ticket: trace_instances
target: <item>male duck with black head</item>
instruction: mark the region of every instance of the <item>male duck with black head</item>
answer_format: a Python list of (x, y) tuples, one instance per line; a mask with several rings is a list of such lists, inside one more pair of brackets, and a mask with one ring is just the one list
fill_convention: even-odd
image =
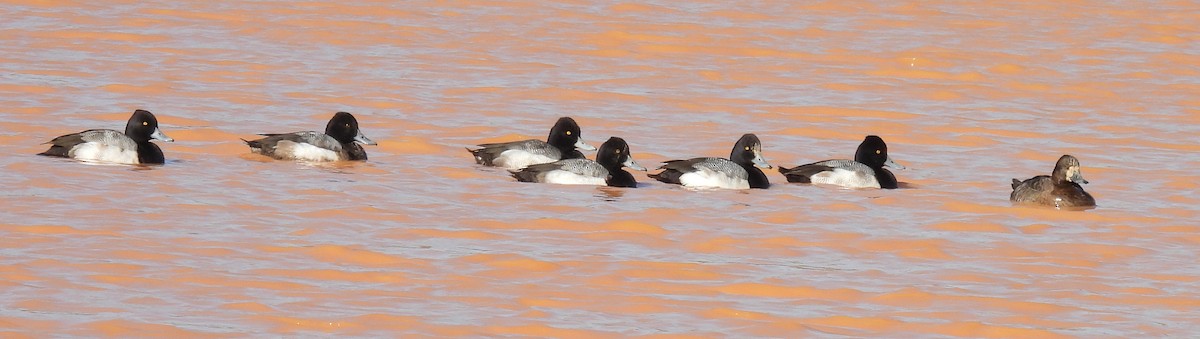
[(317, 162), (346, 161), (364, 161), (368, 159), (365, 150), (360, 144), (371, 145), (377, 144), (363, 134), (356, 119), (352, 114), (345, 112), (337, 112), (328, 122), (324, 133), (312, 131), (307, 131), (279, 134), (259, 134), (267, 137), (254, 140), (244, 140), (253, 152), (281, 160), (295, 160)]
[(840, 159), (821, 161), (789, 168), (780, 167), (779, 172), (785, 176), (789, 182), (798, 183), (825, 184), (849, 188), (875, 188), (894, 189), (898, 187), (898, 181), (892, 173), (882, 167), (886, 166), (901, 169), (905, 168), (897, 164), (889, 157), (886, 144), (881, 137), (873, 135), (867, 135), (856, 151), (854, 160)]
[(1051, 175), (1040, 175), (1023, 181), (1013, 178), (1012, 183), (1013, 191), (1010, 195), (1010, 201), (1018, 203), (1048, 206), (1059, 208), (1088, 209), (1095, 206), (1095, 199), (1081, 187), (1080, 183), (1087, 184), (1087, 180), (1082, 177), (1079, 160), (1071, 155), (1064, 155), (1059, 158)]
[(762, 155), (762, 146), (758, 137), (754, 134), (744, 134), (735, 144), (728, 159), (712, 157), (700, 157), (684, 160), (668, 160), (660, 168), (664, 171), (648, 176), (664, 183), (675, 184), (696, 188), (712, 188), (743, 189), (754, 188), (765, 189), (770, 186), (769, 179), (758, 167), (769, 169), (773, 168)]
[(582, 158), (566, 159), (550, 163), (530, 165), (521, 170), (512, 172), (513, 177), (522, 182), (532, 182), (562, 184), (591, 185), (605, 185), (615, 187), (636, 187), (637, 183), (633, 175), (621, 168), (626, 167), (641, 171), (647, 171), (633, 159), (628, 145), (624, 139), (617, 137), (612, 137), (601, 146), (594, 161)]
[(170, 142), (175, 141), (160, 130), (155, 116), (149, 111), (137, 109), (128, 121), (124, 133), (109, 129), (93, 129), (57, 137), (46, 143), (51, 144), (50, 148), (38, 155), (70, 158), (79, 160), (123, 164), (164, 164), (165, 158), (160, 148), (149, 140), (154, 139)]
[(597, 148), (584, 142), (581, 137), (581, 131), (579, 126), (571, 117), (560, 117), (552, 128), (546, 141), (533, 139), (509, 142), (480, 144), (478, 149), (467, 149), (473, 156), (476, 162), (481, 165), (500, 167), (510, 170), (518, 170), (531, 165), (548, 163), (566, 159), (586, 158), (577, 148), (591, 151)]

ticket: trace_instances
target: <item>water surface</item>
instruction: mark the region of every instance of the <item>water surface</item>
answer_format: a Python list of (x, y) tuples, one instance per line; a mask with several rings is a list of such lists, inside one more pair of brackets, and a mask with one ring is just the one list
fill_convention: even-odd
[[(1193, 263), (1200, 236), (1197, 181), (1200, 92), (1200, 7), (1189, 1), (1018, 2), (977, 5), (956, 2), (696, 3), (531, 2), (465, 3), (423, 2), (126, 2), (101, 5), (18, 1), (0, 6), (0, 185), (0, 334), (6, 337), (63, 336), (259, 337), (263, 336), (548, 337), (690, 336), (704, 337), (1196, 337), (1200, 271)], [(851, 156), (865, 134), (882, 135), (894, 159), (909, 169), (894, 171), (910, 190), (850, 190), (788, 184), (773, 170), (771, 190), (691, 191), (643, 179), (640, 189), (517, 184), (503, 170), (477, 167), (463, 148), (479, 143), (543, 137), (558, 116), (574, 116), (593, 146), (614, 135), (625, 138), (642, 165), (695, 156), (724, 156), (742, 133), (758, 133), (768, 159), (778, 167)], [(92, 128), (120, 128), (137, 107), (153, 111), (174, 143), (160, 143), (169, 161), (158, 167), (99, 166), (36, 156), (54, 136)], [(262, 133), (320, 130), (335, 111), (352, 111), (375, 145), (368, 162), (315, 167), (252, 155), (240, 140)], [(1080, 212), (1011, 206), (1009, 180), (1048, 173), (1062, 153), (1078, 156), (1099, 208)]]

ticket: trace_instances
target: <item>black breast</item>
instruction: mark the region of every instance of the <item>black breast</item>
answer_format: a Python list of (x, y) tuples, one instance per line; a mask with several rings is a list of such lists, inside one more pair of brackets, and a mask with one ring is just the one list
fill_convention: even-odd
[(898, 182), (896, 178), (893, 173), (886, 169), (882, 168), (876, 168), (878, 169), (873, 169), (878, 182), (883, 189), (894, 189), (898, 188)]
[(628, 187), (632, 188), (637, 186), (636, 180), (632, 174), (622, 169), (617, 169), (615, 170), (609, 170), (610, 174), (609, 178), (607, 178), (606, 182), (608, 186), (617, 187)]
[(155, 144), (149, 141), (137, 142), (137, 151), (139, 163), (144, 164), (162, 164), (166, 161), (160, 148)]
[(356, 161), (362, 161), (367, 160), (367, 155), (364, 148), (360, 144), (353, 142), (342, 144), (343, 148), (347, 151), (347, 160)]
[(763, 171), (758, 168), (751, 165), (741, 165), (746, 171), (748, 175), (748, 183), (751, 188), (766, 189), (770, 186), (769, 180)]

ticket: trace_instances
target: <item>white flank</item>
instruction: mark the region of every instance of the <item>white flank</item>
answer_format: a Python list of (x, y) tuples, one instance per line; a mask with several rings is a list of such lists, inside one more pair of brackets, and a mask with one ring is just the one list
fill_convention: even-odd
[(680, 182), (683, 186), (699, 188), (714, 188), (737, 189), (750, 189), (748, 180), (734, 178), (724, 174), (705, 169), (700, 169), (702, 170), (689, 172), (684, 174), (679, 177)]
[(849, 188), (879, 188), (881, 187), (875, 176), (867, 174), (863, 172), (855, 171), (840, 168), (836, 168), (832, 170), (820, 172), (810, 177), (811, 182), (815, 184), (826, 184), (839, 186)]
[(529, 152), (521, 150), (506, 150), (493, 159), (493, 164), (498, 167), (502, 167), (511, 170), (518, 170), (535, 164), (552, 163), (560, 159), (554, 159), (544, 155), (533, 154)]
[(605, 178), (600, 178), (588, 176), (584, 176), (576, 173), (560, 170), (556, 170), (545, 173), (544, 178), (544, 182), (548, 183), (574, 185), (607, 185)]
[(72, 158), (85, 161), (92, 161), (118, 163), (125, 164), (139, 164), (137, 149), (124, 149), (118, 146), (101, 144), (96, 142), (85, 142), (72, 148), (69, 153)]
[[(298, 143), (287, 140), (283, 140), (278, 142), (275, 148), (277, 156), (281, 156), (288, 159), (308, 161), (340, 161), (338, 152), (306, 143)], [(280, 154), (281, 149), (285, 154)]]

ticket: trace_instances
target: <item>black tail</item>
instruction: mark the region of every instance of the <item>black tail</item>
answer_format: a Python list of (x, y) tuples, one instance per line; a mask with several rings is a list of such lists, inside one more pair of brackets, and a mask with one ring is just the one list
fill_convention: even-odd
[(780, 167), (780, 171), (790, 183), (811, 183), (811, 178), (812, 176), (822, 172), (832, 170), (832, 167), (815, 164), (810, 164), (793, 167), (789, 169), (787, 169)]
[(53, 145), (47, 150), (41, 153), (38, 153), (38, 155), (46, 156), (65, 157), (69, 157), (69, 148), (57, 145)]
[(74, 147), (87, 142), (82, 139), (82, 132), (80, 133), (68, 134), (57, 137), (45, 143), (51, 145), (49, 149), (37, 155), (61, 157), (70, 157), (70, 152)]
[(666, 169), (661, 172), (656, 174), (648, 174), (648, 177), (655, 179), (661, 182), (673, 184), (681, 184), (680, 177), (683, 173), (679, 171), (671, 169)]
[(780, 166), (778, 170), (781, 174), (785, 176), (786, 180), (793, 183), (811, 183), (811, 179), (807, 176), (792, 174), (788, 173), (798, 168), (799, 166), (787, 168)]
[(795, 183), (806, 183), (811, 184), (811, 178), (810, 176), (795, 174), (785, 174), (785, 177), (788, 182)]
[(473, 150), (469, 148), (464, 148), (472, 154), (477, 164), (489, 166), (494, 166), (491, 157), (483, 151), (487, 148), (484, 148)]
[(510, 171), (511, 175), (520, 182), (536, 182), (537, 173), (534, 172), (527, 169), (516, 171)]
[(263, 153), (263, 149), (264, 149), (261, 139), (259, 140), (250, 140), (240, 139), (243, 141), (249, 146), (252, 152), (259, 153)]

